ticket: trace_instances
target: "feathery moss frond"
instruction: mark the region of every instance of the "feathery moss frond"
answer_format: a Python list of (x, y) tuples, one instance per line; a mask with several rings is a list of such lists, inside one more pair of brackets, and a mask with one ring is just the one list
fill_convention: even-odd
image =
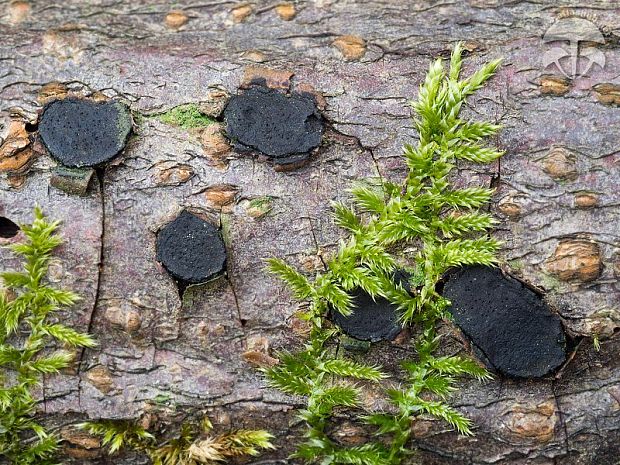
[(155, 439), (153, 435), (140, 426), (130, 421), (124, 420), (101, 420), (96, 422), (86, 422), (76, 425), (79, 429), (83, 429), (92, 435), (101, 436), (102, 440), (102, 446), (108, 447), (108, 452), (112, 454), (125, 447), (139, 447), (144, 444), (151, 443)]
[(309, 395), (312, 390), (311, 378), (314, 372), (314, 362), (300, 353), (294, 355), (286, 352), (279, 354), (279, 364), (268, 369), (264, 369), (269, 385), (277, 388), (289, 394), (298, 395)]
[(478, 146), (474, 144), (472, 145), (467, 145), (459, 147), (455, 152), (455, 157), (458, 159), (463, 159), (478, 163), (489, 163), (501, 157), (505, 153), (502, 151), (498, 151), (490, 148)]
[(467, 374), (474, 377), (479, 380), (487, 380), (492, 378), (491, 374), (472, 359), (465, 358), (458, 356), (452, 356), (450, 357), (440, 357), (429, 360), (429, 367), (441, 374), (458, 375)]
[(244, 429), (231, 431), (217, 436), (204, 436), (212, 430), (212, 424), (206, 416), (200, 423), (194, 422), (186, 422), (181, 425), (179, 432), (175, 436), (167, 438), (158, 438), (133, 421), (119, 420), (101, 420), (94, 422), (88, 422), (77, 425), (91, 434), (102, 438), (102, 445), (108, 447), (108, 454), (113, 454), (123, 448), (132, 449), (148, 456), (154, 465), (214, 465), (218, 463), (225, 462), (230, 458), (237, 457), (259, 455), (261, 450), (275, 449), (271, 441), (274, 437), (265, 430), (250, 430)]
[(331, 463), (336, 464), (367, 465), (369, 464), (376, 465), (389, 465), (390, 463), (385, 449), (377, 444), (364, 444), (366, 445), (356, 446), (345, 449), (341, 449), (334, 452), (333, 459)]
[(364, 365), (351, 360), (341, 359), (332, 359), (324, 362), (321, 367), (325, 372), (339, 376), (360, 379), (364, 379), (374, 381), (378, 381), (387, 377), (385, 374), (380, 371), (377, 367)]
[[(32, 392), (45, 375), (52, 375), (71, 365), (75, 355), (62, 349), (42, 354), (43, 350), (52, 346), (94, 347), (95, 342), (90, 336), (58, 323), (50, 323), (50, 318), (61, 308), (73, 305), (79, 298), (72, 292), (52, 287), (45, 282), (53, 250), (63, 242), (57, 232), (60, 223), (47, 221), (40, 208), (35, 207), (33, 224), (20, 226), (27, 240), (8, 246), (14, 253), (23, 258), (23, 271), (3, 271), (0, 275), (4, 288), (10, 289), (16, 296), (9, 300), (0, 289), (0, 367), (3, 373), (11, 373), (12, 383), (0, 383), (0, 455), (15, 465), (50, 465), (54, 463), (59, 439), (45, 430), (34, 418), (37, 400), (33, 396)], [(18, 341), (16, 334), (18, 329), (26, 337)]]
[(331, 412), (333, 408), (338, 406), (353, 407), (357, 406), (359, 401), (359, 392), (353, 385), (347, 385), (343, 383), (343, 384), (328, 387), (322, 390), (317, 396), (317, 406), (326, 413)]
[(463, 99), (474, 93), (482, 87), (487, 80), (493, 76), (501, 64), (501, 60), (499, 59), (490, 62), (484, 65), (470, 76), (470, 77), (464, 80), (460, 83), (460, 87), (462, 90), (462, 95)]
[(466, 213), (454, 216), (448, 216), (438, 219), (433, 222), (433, 227), (439, 230), (447, 238), (457, 237), (476, 232), (484, 231), (492, 227), (497, 222), (490, 214), (486, 213), (472, 212), (474, 213)]
[[(440, 339), (435, 334), (436, 323), (447, 316), (448, 301), (436, 291), (438, 282), (450, 268), (466, 265), (494, 265), (499, 243), (486, 235), (496, 222), (490, 214), (477, 210), (490, 200), (493, 190), (483, 187), (455, 189), (450, 186), (451, 174), (461, 160), (477, 163), (491, 163), (504, 153), (484, 145), (484, 139), (496, 133), (501, 126), (483, 121), (467, 121), (458, 117), (465, 99), (481, 87), (497, 70), (499, 61), (488, 63), (468, 77), (461, 79), (463, 46), (459, 43), (453, 48), (447, 72), (440, 58), (432, 63), (413, 103), (414, 123), (419, 139), (417, 144), (405, 144), (403, 158), (409, 171), (403, 186), (384, 181), (381, 189), (358, 183), (351, 190), (353, 205), (333, 204), (335, 222), (351, 234), (341, 240), (336, 254), (327, 264), (327, 271), (318, 274), (312, 282), (278, 261), (271, 270), (288, 282), (297, 299), (309, 300), (309, 309), (303, 316), (311, 323), (310, 338), (306, 350), (284, 357), (279, 365), (266, 371), (269, 384), (289, 393), (307, 397), (307, 406), (298, 413), (307, 426), (306, 441), (299, 445), (294, 456), (310, 463), (372, 465), (384, 464), (397, 465), (410, 453), (411, 422), (418, 417), (431, 415), (451, 425), (461, 434), (471, 434), (471, 421), (446, 404), (445, 398), (455, 390), (458, 376), (467, 375), (483, 380), (489, 378), (486, 370), (473, 361), (460, 357), (435, 357)], [(338, 357), (328, 343), (335, 332), (326, 328), (325, 319), (330, 311), (348, 315), (354, 310), (350, 293), (361, 288), (373, 297), (383, 296), (399, 309), (401, 323), (422, 325), (423, 333), (415, 345), (418, 359), (404, 364), (407, 374), (406, 383), (387, 392), (398, 413), (364, 415), (362, 419), (377, 428), (377, 434), (390, 434), (389, 448), (380, 442), (349, 448), (336, 444), (325, 431), (334, 407), (358, 407), (358, 389), (347, 380), (352, 378), (379, 382), (384, 377), (379, 367), (369, 366)], [(400, 251), (415, 270), (411, 293), (393, 281), (397, 255)]]
[(486, 137), (489, 137), (497, 133), (501, 128), (502, 126), (486, 122), (475, 122), (463, 121), (458, 124), (453, 132), (453, 136), (455, 141), (476, 142)]
[(447, 206), (455, 208), (466, 208), (468, 209), (479, 208), (489, 201), (493, 193), (493, 189), (478, 187), (472, 187), (458, 190), (449, 190), (441, 194), (441, 201)]
[(366, 185), (357, 185), (350, 190), (355, 202), (361, 209), (371, 213), (381, 214), (385, 208), (385, 201), (383, 193), (378, 189), (372, 189)]
[(96, 346), (96, 342), (90, 335), (78, 332), (73, 329), (60, 324), (51, 324), (49, 325), (45, 325), (41, 327), (42, 332), (52, 337), (65, 344), (76, 347), (85, 347), (92, 348)]
[(466, 418), (464, 415), (440, 401), (426, 401), (421, 399), (417, 399), (417, 407), (423, 412), (429, 414), (446, 422), (456, 428), (459, 433), (466, 436), (473, 435), (471, 428), (472, 424), (470, 419)]
[(340, 202), (332, 202), (332, 208), (334, 212), (334, 219), (337, 224), (341, 227), (350, 231), (354, 233), (360, 232), (362, 228), (362, 224), (354, 209)]
[(323, 299), (334, 309), (345, 316), (351, 314), (352, 308), (352, 297), (336, 283), (332, 280), (328, 279), (320, 279), (325, 276), (317, 278), (317, 285), (316, 292), (317, 296)]
[(278, 276), (289, 285), (298, 299), (302, 300), (311, 296), (313, 292), (313, 289), (306, 277), (281, 260), (273, 258), (267, 260), (269, 271)]
[(443, 265), (444, 270), (453, 267), (464, 265), (472, 265), (477, 264), (490, 266), (497, 262), (496, 253), (500, 244), (496, 241), (488, 239), (456, 239), (436, 246), (429, 250), (429, 256), (435, 262)]

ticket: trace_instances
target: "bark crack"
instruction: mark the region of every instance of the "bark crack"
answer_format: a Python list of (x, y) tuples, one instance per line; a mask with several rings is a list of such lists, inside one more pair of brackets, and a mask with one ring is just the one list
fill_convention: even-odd
[(551, 384), (551, 388), (554, 398), (555, 403), (558, 413), (560, 424), (560, 428), (562, 428), (564, 436), (564, 442), (565, 452), (567, 456), (570, 452), (569, 445), (569, 441), (568, 430), (566, 422), (566, 416), (562, 410), (560, 402), (558, 396), (556, 392), (556, 384), (558, 380), (554, 379)]
[[(97, 170), (96, 173), (99, 186), (99, 191), (101, 199), (101, 226), (100, 245), (97, 272), (97, 280), (95, 293), (92, 310), (90, 316), (87, 328), (87, 334), (91, 334), (96, 311), (98, 306), (99, 298), (101, 292), (102, 278), (104, 262), (106, 219), (106, 200), (105, 193), (104, 170)], [(78, 397), (78, 404), (82, 409), (81, 398), (82, 380), (81, 375), (84, 358), (87, 348), (82, 348), (80, 352), (76, 375), (78, 379), (78, 385), (77, 389)]]
[[(242, 316), (241, 310), (233, 279), (229, 269), (226, 270), (225, 278), (231, 290), (235, 304), (237, 314), (237, 318), (240, 326), (244, 334), (244, 338), (245, 340), (244, 320)], [(234, 250), (232, 246), (232, 241), (228, 240), (225, 240), (226, 247), (227, 253), (234, 254)], [(223, 220), (224, 215), (220, 209), (219, 221), (222, 226), (226, 223)], [(231, 261), (229, 258), (227, 261), (227, 269), (230, 265)]]

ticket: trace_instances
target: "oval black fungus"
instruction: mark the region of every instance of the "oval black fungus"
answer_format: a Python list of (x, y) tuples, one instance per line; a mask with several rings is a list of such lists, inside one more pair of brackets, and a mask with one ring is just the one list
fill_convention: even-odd
[(0, 217), (0, 238), (11, 238), (17, 235), (20, 229), (18, 225), (9, 219), (5, 217)]
[(444, 286), (443, 295), (452, 302), (451, 311), (455, 322), (472, 342), (484, 360), (490, 367), (507, 376), (523, 378), (532, 378), (544, 376), (563, 364), (566, 358), (566, 337), (559, 317), (550, 310), (540, 296), (517, 280), (506, 276), (498, 269), (488, 267), (476, 266), (462, 269), (451, 275)]
[(130, 111), (124, 104), (114, 101), (100, 102), (84, 99), (68, 98), (48, 103), (44, 108), (39, 125), (39, 133), (43, 142), (52, 156), (67, 167), (86, 167), (96, 166), (109, 161), (122, 151), (125, 146), (132, 127), (132, 121)]
[[(399, 319), (400, 313), (397, 307), (384, 298), (378, 296), (374, 299), (367, 293), (360, 288), (351, 293), (354, 305), (352, 314), (345, 316), (332, 309), (332, 321), (336, 324), (348, 335), (359, 340), (373, 342), (394, 340), (403, 329)], [(410, 292), (410, 286), (408, 282), (409, 276), (406, 272), (398, 271), (393, 279)]]
[(224, 272), (226, 267), (226, 250), (219, 229), (190, 212), (184, 211), (174, 220), (159, 231), (157, 237), (157, 259), (175, 279), (188, 284), (197, 284), (206, 282), (216, 277)]
[(227, 125), (226, 129), (228, 137), (235, 143), (235, 148), (241, 151), (257, 151), (267, 156), (278, 164), (288, 164), (302, 161), (308, 157), (310, 151), (320, 145), (323, 129), (323, 123), (315, 102), (310, 96), (294, 93), (286, 95), (276, 90), (260, 86), (254, 86), (231, 98), (224, 112)]

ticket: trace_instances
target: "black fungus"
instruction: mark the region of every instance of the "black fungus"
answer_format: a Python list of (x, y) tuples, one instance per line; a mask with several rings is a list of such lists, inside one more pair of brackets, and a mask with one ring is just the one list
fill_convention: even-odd
[(96, 102), (88, 99), (69, 98), (50, 102), (44, 108), (39, 125), (39, 132), (41, 139), (52, 156), (65, 166), (70, 167), (90, 167), (100, 165), (109, 161), (122, 151), (125, 146), (132, 127), (132, 121), (129, 109), (122, 103), (116, 101)]
[(235, 144), (235, 148), (240, 151), (254, 151), (265, 155), (278, 164), (287, 164), (299, 162), (308, 158), (310, 151), (319, 146), (323, 131), (323, 122), (314, 100), (310, 96), (294, 93), (287, 95), (276, 90), (260, 86), (254, 86), (231, 98), (224, 112), (227, 135)]
[(157, 236), (157, 259), (174, 278), (185, 284), (197, 284), (206, 282), (224, 273), (226, 266), (226, 250), (219, 229), (210, 223), (187, 211), (183, 211), (178, 217), (160, 230)]
[(450, 276), (444, 286), (443, 295), (452, 302), (450, 310), (456, 323), (473, 344), (475, 349), (489, 367), (507, 376), (523, 378), (541, 377), (551, 372), (563, 364), (566, 358), (566, 337), (559, 317), (553, 313), (539, 295), (516, 279), (506, 276), (497, 268), (475, 266), (461, 269)]
[(18, 225), (9, 219), (5, 217), (0, 217), (0, 238), (11, 238), (17, 235), (20, 229)]
[[(374, 299), (367, 292), (357, 289), (351, 293), (353, 300), (353, 313), (346, 316), (332, 309), (331, 318), (346, 334), (358, 340), (374, 342), (385, 340), (390, 341), (395, 339), (402, 329), (402, 325), (399, 320), (400, 312), (397, 307), (384, 298), (379, 296)], [(403, 286), (406, 290), (410, 292), (409, 274), (403, 271), (398, 271), (394, 277), (395, 281)]]

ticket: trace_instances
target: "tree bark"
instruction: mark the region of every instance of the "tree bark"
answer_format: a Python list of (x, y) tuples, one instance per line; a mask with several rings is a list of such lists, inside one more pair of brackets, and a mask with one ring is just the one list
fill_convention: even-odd
[[(494, 235), (504, 241), (501, 256), (504, 268), (542, 291), (575, 341), (570, 360), (558, 374), (535, 380), (496, 379), (483, 383), (466, 381), (451, 403), (474, 420), (476, 436), (461, 437), (438, 422), (422, 419), (415, 423), (415, 444), (419, 449), (413, 464), (618, 465), (620, 437), (620, 258), (619, 207), (620, 68), (618, 6), (610, 1), (452, 2), (300, 1), (282, 10), (276, 2), (187, 1), (174, 4), (184, 14), (168, 16), (169, 2), (140, 0), (87, 2), (74, 0), (55, 3), (43, 1), (4, 2), (0, 32), (0, 123), (7, 138), (11, 121), (35, 122), (48, 93), (116, 98), (129, 104), (137, 127), (124, 152), (97, 175), (85, 196), (69, 195), (49, 185), (55, 161), (39, 149), (21, 170), (5, 169), (0, 180), (0, 215), (16, 222), (29, 222), (33, 206), (38, 203), (50, 218), (62, 220), (65, 240), (52, 267), (52, 280), (81, 294), (81, 303), (61, 314), (66, 323), (96, 336), (100, 347), (80, 353), (75, 369), (46, 380), (42, 390), (41, 413), (67, 440), (68, 459), (80, 463), (142, 464), (135, 455), (108, 457), (88, 447), (68, 425), (87, 418), (138, 418), (149, 412), (174, 427), (185, 414), (208, 411), (219, 428), (261, 427), (274, 433), (278, 449), (257, 459), (257, 463), (283, 463), (303, 430), (293, 416), (299, 401), (267, 388), (250, 361), (259, 354), (300, 345), (303, 331), (294, 315), (297, 305), (283, 285), (263, 271), (265, 257), (280, 257), (309, 272), (320, 268), (342, 234), (330, 217), (330, 201), (343, 200), (352, 181), (366, 177), (403, 179), (402, 145), (415, 140), (408, 107), (433, 56), (446, 55), (454, 41), (464, 40), (467, 53), (465, 75), (489, 59), (504, 58), (502, 68), (464, 111), (505, 125), (494, 142), (508, 153), (493, 167), (459, 166), (458, 183), (497, 187), (491, 210), (501, 221)], [(294, 90), (316, 90), (327, 126), (321, 146), (306, 165), (284, 173), (262, 159), (226, 150), (218, 130), (184, 130), (151, 116), (184, 103), (197, 103), (213, 111), (254, 73)], [(188, 288), (182, 299), (174, 282), (155, 259), (155, 233), (186, 207), (222, 226), (229, 254), (227, 276), (209, 284)], [(573, 13), (583, 16), (600, 30), (605, 42), (594, 48), (604, 54), (605, 66), (593, 65), (587, 76), (564, 77), (557, 66), (543, 67), (542, 58), (551, 46), (542, 39), (549, 26)], [(396, 374), (395, 363), (411, 354), (409, 346), (385, 343), (374, 346), (366, 357), (386, 364)], [(343, 413), (334, 426), (334, 437), (351, 442), (365, 439), (366, 433)], [(445, 326), (446, 352), (468, 351), (456, 329)], [(380, 393), (368, 387), (366, 404), (381, 407)], [(5, 249), (1, 251), (3, 269), (16, 264)], [(600, 351), (595, 351), (590, 336), (600, 337)], [(256, 67), (291, 72), (277, 74)]]

